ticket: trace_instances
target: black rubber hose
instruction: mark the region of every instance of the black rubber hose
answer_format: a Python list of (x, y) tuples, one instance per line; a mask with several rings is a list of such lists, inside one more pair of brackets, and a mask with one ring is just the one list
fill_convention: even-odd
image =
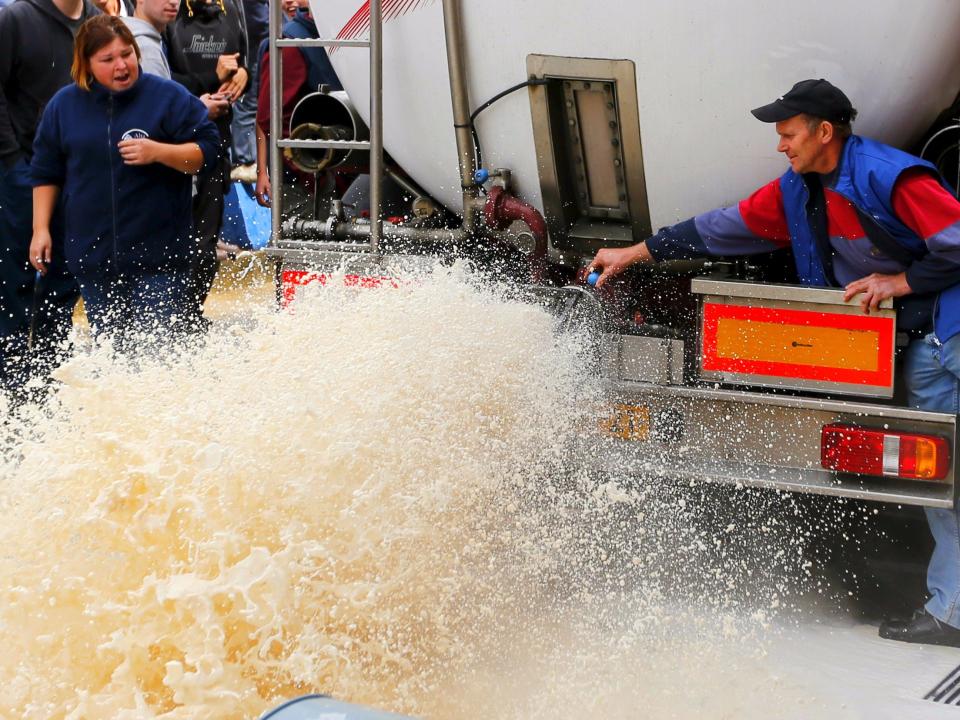
[(532, 78), (512, 86), (495, 95), (482, 104), (470, 114), (470, 128), (475, 148), (475, 154), (476, 166), (478, 169), (482, 167), (482, 151), (480, 139), (475, 124), (475, 120), (479, 114), (499, 100), (508, 95), (522, 88), (530, 86), (543, 85), (547, 84), (548, 80), (544, 79)]

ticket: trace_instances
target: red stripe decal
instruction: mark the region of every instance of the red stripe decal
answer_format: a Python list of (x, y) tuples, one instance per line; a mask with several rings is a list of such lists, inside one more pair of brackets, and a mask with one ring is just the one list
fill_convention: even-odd
[[(847, 383), (860, 385), (889, 386), (892, 380), (893, 363), (892, 359), (895, 334), (895, 319), (865, 316), (725, 305), (706, 303), (703, 307), (703, 349), (702, 366), (704, 370)], [(878, 336), (878, 365), (875, 371), (763, 361), (719, 356), (717, 348), (719, 326), (721, 319), (733, 319), (781, 325), (788, 324), (805, 326), (876, 332)]]
[[(370, 1), (366, 0), (357, 11), (347, 22), (336, 36), (336, 39), (355, 39), (368, 33), (370, 25)], [(385, 22), (401, 17), (417, 9), (433, 4), (437, 0), (384, 0), (381, 9), (383, 20)], [(329, 54), (335, 53), (339, 48), (334, 47), (329, 49)]]
[[(285, 308), (294, 300), (299, 287), (314, 283), (324, 286), (336, 276), (311, 271), (299, 270), (284, 270), (281, 279), (282, 294), (281, 305)], [(397, 279), (387, 276), (371, 276), (352, 274), (347, 274), (342, 276), (344, 286), (368, 289), (389, 286), (393, 288), (400, 288), (400, 283)]]

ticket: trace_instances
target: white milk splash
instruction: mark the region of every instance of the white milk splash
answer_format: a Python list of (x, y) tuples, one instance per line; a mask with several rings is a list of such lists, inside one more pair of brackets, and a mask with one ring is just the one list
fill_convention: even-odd
[[(717, 552), (717, 529), (700, 524), (654, 481), (631, 486), (614, 478), (593, 479), (568, 452), (570, 437), (594, 431), (601, 394), (573, 337), (557, 340), (554, 319), (537, 307), (505, 299), (452, 271), (393, 290), (328, 289), (307, 294), (290, 313), (250, 309), (241, 320), (220, 323), (203, 346), (119, 363), (105, 347), (79, 354), (57, 372), (61, 388), (46, 410), (30, 409), (5, 423), (0, 445), (0, 548), (0, 714), (4, 717), (136, 720), (149, 719), (252, 718), (286, 698), (310, 692), (431, 718), (677, 717), (768, 717), (771, 699), (787, 689), (763, 672), (762, 650), (728, 613), (743, 557)], [(766, 613), (746, 614), (749, 627), (765, 627)], [(765, 590), (760, 606), (787, 591)], [(711, 553), (700, 573), (689, 569)]]

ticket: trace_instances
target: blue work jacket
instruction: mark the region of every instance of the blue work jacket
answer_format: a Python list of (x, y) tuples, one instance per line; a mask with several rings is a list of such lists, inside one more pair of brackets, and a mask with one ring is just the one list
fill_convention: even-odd
[(198, 245), (192, 235), (192, 176), (156, 162), (148, 165), (125, 165), (117, 145), (124, 138), (146, 138), (170, 144), (197, 142), (203, 154), (205, 171), (217, 162), (219, 136), (202, 103), (178, 83), (142, 72), (133, 87), (115, 94), (95, 82), (88, 92), (72, 84), (58, 91), (47, 105), (37, 131), (31, 167), (33, 186), (52, 185), (60, 187), (64, 208), (64, 254), (69, 269), (78, 276), (109, 271), (124, 273), (153, 273), (187, 266)]

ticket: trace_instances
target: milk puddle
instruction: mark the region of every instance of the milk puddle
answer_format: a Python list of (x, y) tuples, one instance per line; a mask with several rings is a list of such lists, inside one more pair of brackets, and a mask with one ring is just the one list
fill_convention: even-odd
[(454, 270), (395, 290), (329, 289), (307, 294), (292, 314), (249, 308), (240, 320), (217, 324), (206, 344), (167, 358), (156, 352), (123, 364), (103, 348), (80, 354), (57, 372), (62, 388), (45, 411), (31, 407), (3, 424), (0, 496), (0, 716), (14, 718), (253, 718), (284, 699), (311, 692), (429, 718), (556, 718), (845, 717), (841, 709), (811, 707), (806, 690), (766, 668), (764, 642), (772, 619), (791, 605), (803, 569), (802, 534), (781, 517), (783, 500), (732, 489), (724, 505), (736, 507), (736, 522), (715, 514), (701, 489), (591, 475), (588, 458), (571, 457), (565, 439), (594, 431), (602, 396), (574, 337), (555, 338), (554, 319), (534, 306), (510, 301)]

